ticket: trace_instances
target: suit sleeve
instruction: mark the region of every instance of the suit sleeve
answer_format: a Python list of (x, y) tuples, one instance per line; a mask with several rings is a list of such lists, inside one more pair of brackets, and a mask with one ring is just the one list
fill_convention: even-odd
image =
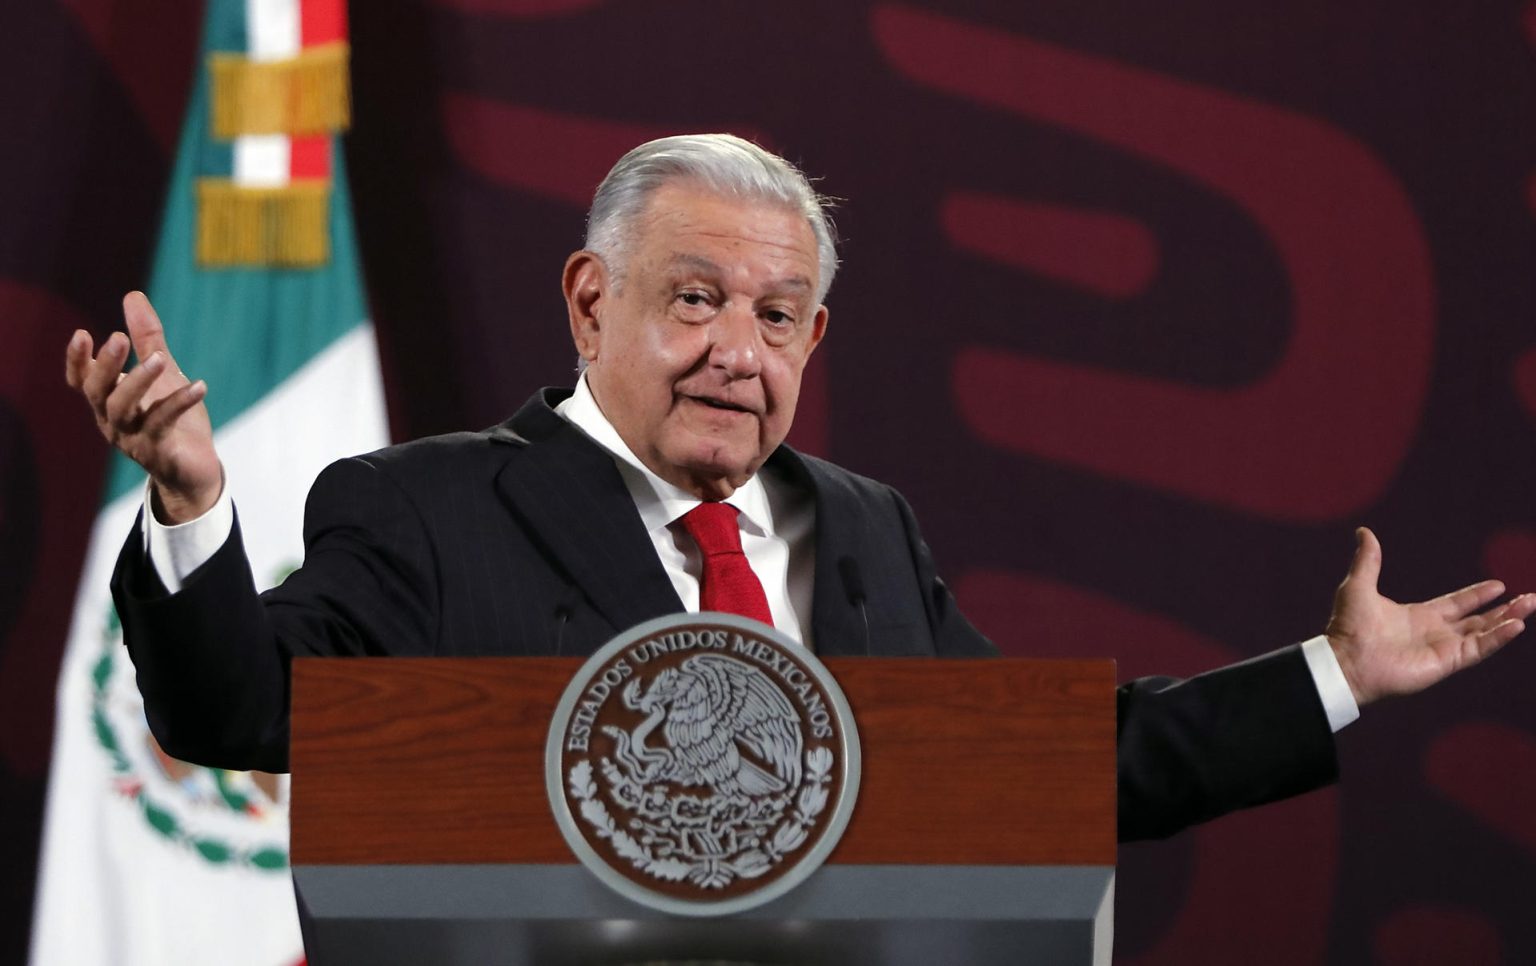
[(1283, 799), (1330, 784), (1339, 777), (1335, 741), (1313, 679), (1298, 645), (1187, 679), (1142, 678), (1121, 686), (1117, 691), (1118, 833), (1121, 841), (1166, 837), (1188, 826), (1239, 809)]
[[(1137, 679), (1117, 688), (1117, 788), (1118, 838), (1123, 841), (1162, 837), (1238, 809), (1276, 801), (1327, 785), (1338, 778), (1335, 741), (1312, 676), (1298, 645), (1185, 680), (1163, 677)], [(892, 490), (918, 573), (938, 657), (995, 656), (997, 649), (967, 620), (939, 575), (908, 503)], [(1124, 642), (1104, 641), (1101, 645), (1107, 653)]]
[(215, 768), (288, 770), (289, 665), (293, 656), (431, 654), (436, 635), (438, 599), (432, 552), (419, 516), (407, 495), (374, 464), (355, 458), (327, 467), (313, 486), (305, 509), (305, 564), (276, 589), (257, 595), (238, 522), (215, 556), (189, 576), (179, 593), (167, 595), (145, 554), (137, 527), (119, 557), (111, 586), (152, 732), (169, 755)]

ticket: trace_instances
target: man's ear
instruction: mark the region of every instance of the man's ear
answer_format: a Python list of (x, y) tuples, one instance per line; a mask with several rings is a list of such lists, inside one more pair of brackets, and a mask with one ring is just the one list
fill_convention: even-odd
[(818, 307), (812, 323), (812, 329), (807, 350), (807, 358), (814, 351), (826, 334), (829, 318), (829, 310), (824, 303)]
[(574, 253), (568, 258), (563, 272), (562, 285), (567, 307), (573, 341), (581, 358), (590, 363), (597, 359), (601, 337), (600, 311), (610, 283), (606, 266), (598, 255), (590, 251), (583, 250)]

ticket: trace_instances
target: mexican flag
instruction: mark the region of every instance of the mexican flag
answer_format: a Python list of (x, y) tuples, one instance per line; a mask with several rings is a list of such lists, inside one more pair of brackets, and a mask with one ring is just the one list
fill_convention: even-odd
[[(301, 519), (305, 493), (322, 467), (336, 458), (377, 448), (388, 442), (376, 350), (365, 307), (338, 134), (348, 119), (344, 0), (210, 0), (203, 33), (203, 55), (175, 165), (148, 293), (164, 323), (170, 350), (189, 378), (207, 380), (210, 415), (256, 579), (264, 587), (278, 582), (302, 560)], [(78, 592), (74, 619), (58, 684), (55, 743), (35, 910), (33, 964), (295, 964), (304, 958), (287, 860), (287, 777), (213, 770), (177, 761), (162, 753), (149, 732), (107, 588), (111, 568), (143, 502), (145, 480), (138, 468), (119, 455), (112, 467)]]

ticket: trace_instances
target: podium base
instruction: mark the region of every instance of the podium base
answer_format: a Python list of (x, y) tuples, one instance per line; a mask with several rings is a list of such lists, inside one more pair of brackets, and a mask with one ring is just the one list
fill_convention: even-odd
[(1022, 962), (1108, 966), (1112, 957), (1114, 870), (1112, 866), (914, 866), (827, 864), (789, 894), (750, 911), (725, 918), (685, 918), (653, 911), (616, 895), (578, 865), (454, 865), (294, 866), (294, 877), (303, 916), (307, 958), (313, 966), (408, 963), (573, 966), (640, 964), (655, 966), (669, 962), (830, 966), (926, 966), (939, 962), (1008, 966)]

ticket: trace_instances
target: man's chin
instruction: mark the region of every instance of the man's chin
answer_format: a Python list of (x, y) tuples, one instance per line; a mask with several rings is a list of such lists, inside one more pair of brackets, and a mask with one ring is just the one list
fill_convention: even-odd
[(664, 478), (703, 499), (714, 500), (726, 498), (754, 474), (762, 462), (755, 450), (749, 455), (734, 447), (707, 447), (680, 455), (678, 459), (671, 461), (672, 472), (659, 474)]

